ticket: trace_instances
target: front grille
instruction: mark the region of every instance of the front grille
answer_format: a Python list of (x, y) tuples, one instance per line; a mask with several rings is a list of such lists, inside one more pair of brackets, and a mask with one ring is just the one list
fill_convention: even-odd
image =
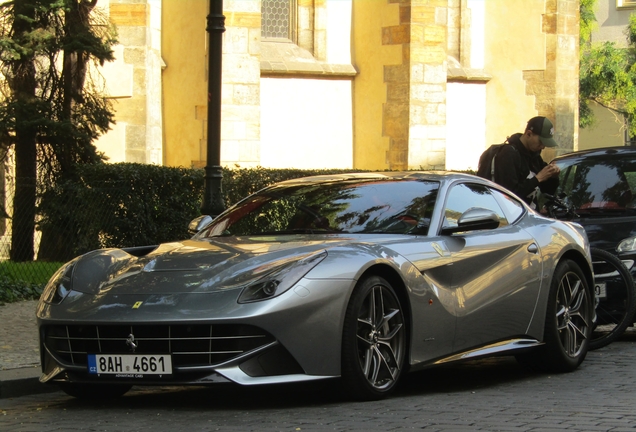
[(44, 327), (44, 342), (49, 351), (60, 361), (68, 365), (87, 366), (87, 354), (123, 354), (132, 352), (126, 342), (130, 335), (134, 335), (134, 340), (137, 346), (134, 352), (138, 354), (171, 354), (173, 367), (180, 368), (211, 366), (227, 361), (246, 352), (270, 343), (275, 340), (270, 334), (254, 326), (240, 325), (61, 325)]

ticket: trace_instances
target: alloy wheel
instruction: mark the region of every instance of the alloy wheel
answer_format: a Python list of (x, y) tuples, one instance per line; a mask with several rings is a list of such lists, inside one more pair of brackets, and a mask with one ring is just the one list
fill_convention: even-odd
[(405, 350), (405, 333), (404, 322), (399, 302), (391, 290), (384, 285), (374, 285), (363, 301), (358, 317), (357, 332), (359, 360), (361, 369), (369, 384), (378, 391), (392, 386), (399, 376)]

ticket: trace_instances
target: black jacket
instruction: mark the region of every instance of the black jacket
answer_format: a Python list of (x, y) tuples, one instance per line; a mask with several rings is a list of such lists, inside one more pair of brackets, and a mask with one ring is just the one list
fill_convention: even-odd
[[(559, 184), (558, 178), (551, 178), (540, 184), (535, 175), (548, 164), (541, 158), (540, 153), (529, 152), (519, 140), (522, 134), (518, 133), (513, 135), (508, 139), (509, 145), (504, 145), (495, 158), (495, 173), (494, 178), (495, 182), (507, 188), (529, 204), (536, 203), (536, 195), (534, 192), (538, 186), (543, 193), (554, 194)], [(531, 171), (534, 175), (530, 175)]]

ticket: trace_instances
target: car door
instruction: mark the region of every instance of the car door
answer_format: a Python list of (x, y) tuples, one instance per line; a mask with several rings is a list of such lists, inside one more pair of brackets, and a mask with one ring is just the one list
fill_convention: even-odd
[[(445, 205), (443, 227), (457, 226), (457, 220), (467, 209), (480, 208), (490, 210), (498, 216), (500, 223), (499, 228), (455, 233), (448, 241), (454, 269), (452, 285), (456, 303), (456, 315), (457, 319), (454, 352), (461, 351), (524, 335), (531, 320), (541, 283), (541, 262), (539, 249), (533, 238), (510, 219), (521, 216), (526, 211), (514, 198), (480, 184), (461, 183), (453, 185), (449, 192)], [(497, 199), (503, 203), (508, 203), (510, 207), (503, 210)], [(518, 211), (514, 211), (516, 201)]]

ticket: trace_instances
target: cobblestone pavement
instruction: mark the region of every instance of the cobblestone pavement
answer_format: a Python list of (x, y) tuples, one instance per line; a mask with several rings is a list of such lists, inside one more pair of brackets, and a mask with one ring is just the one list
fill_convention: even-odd
[(0, 305), (0, 370), (39, 366), (39, 353), (36, 320), (35, 315), (37, 300), (32, 300)]
[(581, 367), (573, 373), (551, 375), (528, 372), (508, 357), (474, 361), (408, 375), (400, 389), (389, 399), (376, 402), (353, 402), (342, 398), (335, 384), (256, 388), (219, 387), (203, 388), (152, 388), (136, 387), (122, 398), (108, 402), (91, 402), (74, 399), (60, 392), (0, 399), (0, 430), (25, 432), (90, 430), (95, 431), (268, 431), (392, 431), (415, 430), (440, 431), (604, 431), (620, 432), (636, 430), (636, 334), (632, 333), (607, 347), (590, 353)]

